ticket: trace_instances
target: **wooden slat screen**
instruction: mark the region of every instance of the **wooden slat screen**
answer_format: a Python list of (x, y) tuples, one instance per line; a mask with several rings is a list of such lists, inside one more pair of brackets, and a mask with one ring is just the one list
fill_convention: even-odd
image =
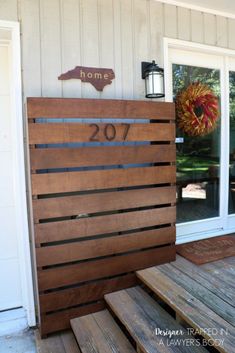
[(70, 318), (99, 310), (104, 307), (103, 294), (136, 285), (135, 270), (174, 260), (175, 254), (175, 140), (174, 104), (142, 101), (46, 98), (28, 98), (27, 103), (34, 227), (40, 310), (40, 326), (42, 335), (68, 328)]

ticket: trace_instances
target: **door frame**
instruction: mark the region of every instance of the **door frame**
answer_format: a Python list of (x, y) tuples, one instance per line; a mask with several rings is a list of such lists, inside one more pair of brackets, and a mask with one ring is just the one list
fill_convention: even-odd
[[(172, 101), (172, 82), (171, 65), (169, 57), (169, 50), (171, 49), (182, 50), (204, 54), (215, 55), (220, 56), (223, 61), (223, 65), (221, 68), (221, 111), (224, 123), (221, 126), (221, 141), (224, 141), (224, 147), (221, 143), (221, 160), (220, 177), (222, 182), (220, 184), (220, 195), (221, 200), (219, 217), (212, 218), (207, 220), (195, 221), (176, 225), (176, 230), (177, 238), (176, 243), (178, 244), (197, 240), (235, 232), (235, 215), (228, 215), (228, 198), (229, 176), (229, 171), (227, 167), (229, 164), (229, 95), (225, 93), (229, 91), (229, 78), (228, 74), (229, 70), (229, 57), (235, 58), (235, 51), (233, 50), (191, 42), (184, 41), (170, 38), (163, 38), (164, 69), (166, 101)], [(224, 192), (224, 184), (226, 188), (227, 192)], [(207, 229), (204, 227), (207, 222)], [(210, 223), (212, 227), (210, 230)], [(195, 232), (195, 225), (197, 229)]]
[(11, 81), (12, 116), (13, 124), (12, 124), (14, 160), (15, 178), (15, 183), (16, 219), (18, 232), (17, 234), (20, 268), (20, 276), (22, 291), (23, 308), (26, 310), (27, 322), (28, 326), (35, 326), (36, 322), (32, 272), (29, 233), (27, 207), (26, 192), (26, 177), (24, 151), (24, 134), (22, 98), (21, 65), (20, 31), (20, 23), (13, 21), (4, 21), (0, 20), (0, 30), (9, 31), (10, 36), (10, 40), (4, 40), (5, 43), (8, 43), (10, 51)]

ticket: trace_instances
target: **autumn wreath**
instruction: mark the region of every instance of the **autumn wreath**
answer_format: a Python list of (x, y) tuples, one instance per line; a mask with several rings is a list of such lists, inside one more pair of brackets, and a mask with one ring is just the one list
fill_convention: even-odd
[(190, 136), (202, 136), (207, 134), (213, 131), (216, 127), (219, 115), (218, 99), (211, 89), (205, 84), (197, 82), (191, 84), (185, 89), (180, 92), (176, 98), (176, 112), (178, 127), (186, 134)]

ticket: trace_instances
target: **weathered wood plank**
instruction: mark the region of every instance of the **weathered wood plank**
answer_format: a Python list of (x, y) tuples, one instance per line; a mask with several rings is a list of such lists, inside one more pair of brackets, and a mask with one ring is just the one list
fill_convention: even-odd
[[(187, 352), (206, 352), (204, 348), (200, 347), (196, 347), (192, 344), (191, 346), (187, 347), (183, 345), (174, 348), (169, 345), (169, 337), (155, 334), (155, 329), (164, 330), (169, 330), (180, 332), (182, 332), (181, 339), (189, 339), (194, 340), (193, 337), (189, 336), (184, 328), (180, 325), (158, 304), (139, 287), (129, 288), (129, 289), (105, 295), (105, 299), (108, 304), (128, 331), (142, 351), (146, 353), (167, 352), (178, 352), (182, 353)], [(171, 337), (172, 340), (180, 338), (176, 334)]]
[(224, 282), (229, 283), (229, 285), (235, 292), (235, 266), (227, 261), (226, 260), (230, 258), (228, 258), (218, 261), (216, 261), (212, 263), (207, 263), (200, 267), (204, 270), (214, 277), (215, 277), (219, 280), (222, 278)]
[(131, 273), (126, 275), (115, 278), (111, 278), (107, 279), (94, 283), (85, 284), (71, 289), (67, 289), (45, 294), (40, 294), (39, 298), (40, 300), (40, 309), (41, 313), (44, 313), (59, 310), (59, 309), (71, 307), (82, 304), (97, 301), (103, 299), (104, 294), (106, 294), (123, 288), (127, 288), (136, 285), (136, 275)]
[[(75, 338), (72, 332), (68, 331), (65, 331), (60, 334), (62, 342), (65, 348), (66, 353), (81, 353), (81, 352), (78, 346)], [(53, 353), (52, 351), (51, 353)]]
[(60, 332), (62, 333), (52, 335), (48, 337), (43, 339), (41, 338), (38, 330), (36, 330), (35, 333), (35, 339), (37, 351), (39, 353), (81, 353), (81, 352), (76, 342), (76, 340), (71, 330)]
[(112, 146), (106, 147), (98, 146), (100, 147), (66, 148), (38, 148), (30, 150), (30, 167), (35, 170), (40, 169), (63, 168), (112, 165), (146, 163), (150, 163), (175, 162), (175, 145), (142, 145), (140, 146)]
[[(137, 272), (137, 275), (142, 282), (146, 285), (163, 300), (170, 306), (192, 327), (198, 330), (203, 337), (217, 345), (216, 347), (219, 351), (224, 353), (229, 352), (233, 349), (235, 336), (235, 328), (200, 301), (165, 275), (155, 267), (143, 270)], [(219, 345), (217, 340), (221, 340), (222, 345)], [(215, 330), (208, 330), (205, 328), (212, 328)], [(224, 332), (228, 332), (225, 336)]]
[(111, 353), (109, 352), (118, 353), (134, 353), (135, 351), (129, 342), (116, 323), (107, 310), (106, 310), (71, 320), (71, 325), (74, 333), (83, 353), (90, 353), (91, 351), (94, 353)]
[(160, 264), (167, 262), (174, 261), (175, 257), (175, 246), (172, 245), (143, 251), (136, 253), (132, 253), (125, 255), (118, 255), (103, 259), (99, 259), (92, 261), (79, 263), (79, 264), (65, 266), (42, 270), (38, 270), (38, 281), (39, 291), (75, 284), (82, 282), (103, 278), (109, 276), (113, 276), (152, 266), (155, 264)]
[(65, 263), (93, 258), (127, 252), (140, 249), (149, 248), (156, 246), (175, 242), (175, 227), (167, 227), (158, 229), (128, 234), (93, 240), (84, 241), (76, 243), (71, 243), (53, 246), (36, 248), (37, 263), (38, 267), (47, 266), (49, 265)]
[(197, 266), (183, 258), (177, 255), (177, 261), (172, 264), (175, 267), (199, 283), (226, 302), (234, 307), (235, 307), (235, 291), (231, 288), (230, 284), (223, 280), (223, 275), (219, 279), (203, 270), (203, 266)]
[(57, 197), (55, 198), (39, 199), (33, 200), (33, 206), (34, 218), (39, 219), (68, 216), (101, 212), (120, 210), (148, 206), (168, 204), (175, 202), (175, 194), (176, 196), (175, 186), (171, 186), (167, 187), (163, 187), (143, 189), (139, 189), (91, 194), (72, 196)]
[(171, 183), (175, 183), (176, 179), (175, 166), (163, 166), (159, 167), (149, 167), (121, 169), (75, 172), (40, 174), (35, 174), (31, 175), (32, 185), (32, 195), (49, 194), (79, 191), (126, 187), (148, 185)]
[(174, 141), (175, 137), (175, 124), (169, 124), (159, 123), (157, 124), (145, 124), (141, 123), (128, 125), (126, 124), (119, 124), (115, 123), (111, 124), (105, 124), (101, 123), (93, 124), (67, 123), (52, 123), (48, 124), (38, 123), (29, 124), (29, 144), (47, 144), (68, 143), (91, 142), (108, 142), (139, 141), (137, 142), (146, 141)]
[(174, 119), (175, 111), (174, 104), (165, 102), (136, 101), (128, 100), (81, 99), (63, 98), (27, 98), (27, 104), (28, 108), (27, 110), (29, 119), (40, 118), (87, 118), (118, 119), (167, 119), (165, 120)]
[(141, 211), (125, 212), (116, 214), (101, 216), (84, 218), (66, 221), (54, 222), (35, 224), (35, 238), (37, 243), (44, 243), (69, 239), (83, 238), (92, 236), (131, 230), (165, 224), (174, 223), (176, 218), (176, 210), (174, 206), (172, 207), (166, 207)]
[(186, 275), (181, 271), (177, 269), (171, 265), (166, 264), (158, 267), (159, 270), (170, 278), (180, 286), (182, 287), (195, 297), (206, 305), (217, 314), (232, 325), (235, 326), (235, 308), (230, 305), (226, 302), (225, 302), (220, 298), (203, 286), (195, 281), (195, 280)]

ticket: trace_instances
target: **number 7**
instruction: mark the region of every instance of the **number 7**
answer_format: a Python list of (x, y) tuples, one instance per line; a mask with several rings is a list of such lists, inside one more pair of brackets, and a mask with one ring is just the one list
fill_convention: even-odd
[(130, 124), (125, 123), (121, 124), (125, 127), (123, 135), (123, 139), (126, 140), (130, 127)]

